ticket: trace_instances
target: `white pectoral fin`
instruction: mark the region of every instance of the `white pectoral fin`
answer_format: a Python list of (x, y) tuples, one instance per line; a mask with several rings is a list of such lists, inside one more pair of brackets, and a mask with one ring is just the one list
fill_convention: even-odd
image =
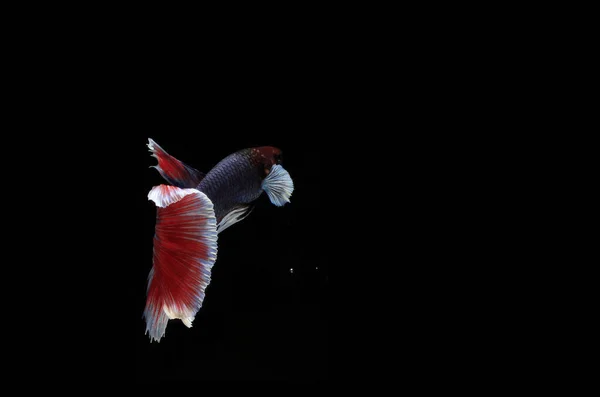
[(288, 172), (280, 165), (272, 165), (269, 175), (263, 180), (262, 185), (263, 190), (266, 192), (271, 202), (277, 206), (282, 206), (286, 203), (290, 202), (290, 198), (294, 188), (293, 182)]

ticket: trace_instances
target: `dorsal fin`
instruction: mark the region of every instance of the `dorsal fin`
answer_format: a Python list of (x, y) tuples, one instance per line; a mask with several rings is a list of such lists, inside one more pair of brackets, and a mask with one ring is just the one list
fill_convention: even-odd
[(182, 188), (196, 188), (205, 175), (205, 174), (191, 167), (171, 156), (154, 141), (149, 138), (147, 146), (152, 154), (158, 161), (158, 165), (151, 167), (157, 169), (163, 178), (173, 185)]

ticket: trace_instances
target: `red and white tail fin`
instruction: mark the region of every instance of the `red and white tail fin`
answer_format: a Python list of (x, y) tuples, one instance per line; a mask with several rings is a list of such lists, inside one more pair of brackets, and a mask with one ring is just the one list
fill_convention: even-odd
[(171, 156), (155, 142), (150, 138), (147, 145), (153, 155), (158, 161), (158, 166), (151, 166), (157, 169), (164, 179), (173, 185), (182, 188), (196, 188), (205, 175), (205, 174), (191, 167)]
[(160, 185), (153, 188), (148, 195), (149, 200), (154, 201), (157, 207), (157, 213), (154, 242), (153, 266), (149, 276), (146, 305), (144, 315), (146, 322), (146, 331), (152, 340), (160, 341), (164, 334), (169, 319), (180, 319), (186, 326), (191, 327), (195, 316), (202, 305), (206, 288), (210, 282), (211, 269), (216, 260), (217, 250), (217, 240), (216, 221), (212, 202), (205, 194), (195, 189), (181, 189), (174, 186)]

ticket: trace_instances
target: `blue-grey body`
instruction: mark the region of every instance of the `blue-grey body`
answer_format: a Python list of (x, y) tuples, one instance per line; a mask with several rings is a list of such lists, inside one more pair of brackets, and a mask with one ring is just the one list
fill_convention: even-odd
[(262, 184), (262, 178), (265, 174), (261, 174), (262, 168), (258, 162), (254, 161), (251, 149), (245, 149), (238, 152), (231, 154), (221, 161), (206, 174), (197, 187), (197, 189), (207, 195), (214, 205), (214, 209), (217, 222), (221, 222), (222, 218), (235, 209), (248, 204), (254, 201), (260, 196), (263, 191)]

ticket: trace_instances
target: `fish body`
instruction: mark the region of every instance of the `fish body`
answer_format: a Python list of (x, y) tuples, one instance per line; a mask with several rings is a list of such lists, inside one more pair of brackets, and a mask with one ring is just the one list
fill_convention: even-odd
[(146, 328), (151, 340), (161, 341), (169, 319), (179, 319), (190, 328), (196, 314), (202, 305), (206, 288), (210, 282), (211, 269), (217, 258), (217, 235), (250, 214), (252, 204), (264, 191), (274, 205), (281, 206), (289, 202), (294, 186), (290, 175), (281, 165), (281, 151), (277, 148), (268, 146), (244, 149), (227, 156), (205, 174), (172, 157), (150, 138), (148, 146), (158, 163), (155, 167), (169, 184), (153, 187), (147, 197), (157, 205), (157, 216), (154, 241), (153, 265), (149, 276), (146, 307), (144, 313)]
[(278, 153), (278, 149), (266, 147), (261, 148), (243, 149), (226, 157), (215, 166), (202, 180), (196, 188), (205, 193), (214, 203), (216, 219), (219, 223), (229, 213), (235, 209), (253, 202), (263, 193), (262, 183), (267, 174), (266, 168), (270, 170), (272, 165), (277, 164), (276, 156), (268, 157), (271, 153)]

